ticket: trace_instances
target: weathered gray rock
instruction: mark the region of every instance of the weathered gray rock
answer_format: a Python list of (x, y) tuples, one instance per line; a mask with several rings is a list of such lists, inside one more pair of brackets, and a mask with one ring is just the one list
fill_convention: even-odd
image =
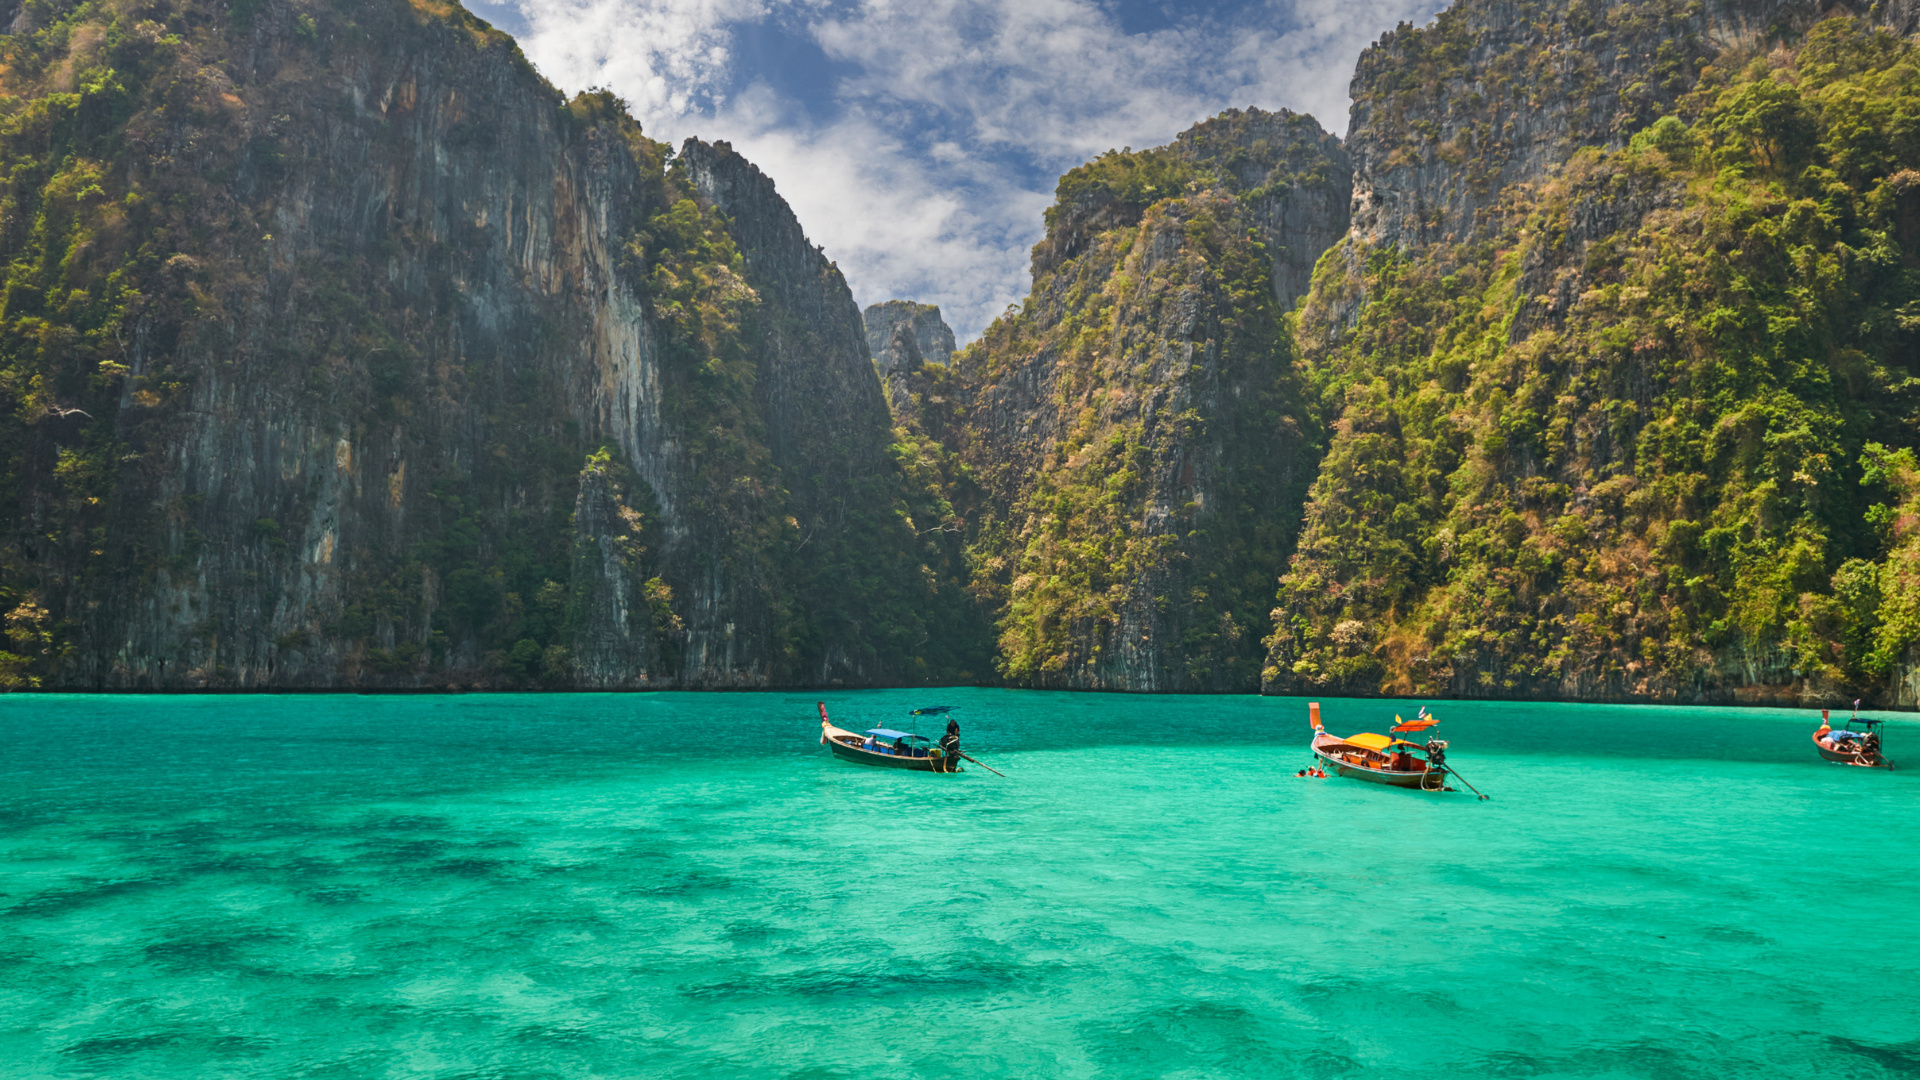
[(1353, 103), (1345, 146), (1353, 164), (1352, 236), (1366, 244), (1411, 246), (1468, 240), (1494, 224), (1504, 189), (1540, 180), (1583, 146), (1616, 147), (1666, 111), (1695, 84), (1700, 69), (1725, 51), (1754, 46), (1771, 28), (1806, 23), (1818, 14), (1809, 0), (1619, 0), (1581, 4), (1564, 0), (1461, 0), (1423, 28), (1403, 23), (1361, 54), (1351, 85)]
[(891, 300), (869, 306), (862, 315), (868, 343), (876, 367), (882, 374), (905, 365), (895, 359), (898, 335), (903, 326), (919, 361), (946, 364), (955, 349), (955, 340), (951, 330), (942, 318), (939, 307), (905, 300)]
[(1214, 165), (1228, 175), (1271, 260), (1274, 295), (1287, 310), (1308, 291), (1313, 269), (1321, 255), (1348, 233), (1353, 170), (1340, 140), (1322, 129), (1312, 117), (1283, 110), (1275, 111), (1232, 109), (1178, 134), (1172, 148), (1192, 160)]
[(938, 307), (904, 300), (892, 300), (869, 306), (863, 315), (867, 339), (874, 366), (884, 384), (890, 408), (896, 416), (905, 416), (912, 408), (911, 398), (914, 378), (925, 363), (946, 364), (955, 350), (955, 341), (951, 330), (943, 320)]
[[(403, 3), (374, 0), (345, 11), (261, 6), (221, 64), (185, 69), (179, 87), (216, 107), (138, 111), (127, 120), (128, 181), (164, 204), (202, 204), (212, 227), (165, 238), (180, 247), (147, 288), (153, 300), (126, 329), (128, 377), (116, 403), (25, 431), (15, 528), (0, 540), (0, 587), (33, 597), (59, 635), (37, 667), (51, 687), (129, 688), (513, 685), (644, 687), (899, 680), (902, 651), (924, 628), (896, 617), (888, 640), (841, 609), (909, 602), (886, 592), (913, 575), (889, 564), (852, 590), (844, 582), (855, 544), (898, 553), (914, 538), (895, 518), (886, 408), (851, 293), (765, 177), (725, 145), (688, 141), (675, 167), (607, 95), (563, 100), (505, 38), (457, 10), (440, 17)], [(668, 262), (669, 211), (690, 193), (709, 232), (721, 221), (742, 266), (679, 267), (680, 285), (653, 274)], [(52, 471), (58, 452), (106, 437), (121, 447), (110, 497), (73, 511)], [(229, 47), (222, 29), (191, 46), (216, 56)]]
[(943, 422), (923, 397), (920, 421), (958, 455), (984, 494), (977, 527), (975, 592), (996, 605), (1004, 676), (1017, 683), (1054, 688), (1148, 691), (1250, 691), (1256, 688), (1274, 569), (1284, 563), (1314, 457), (1312, 423), (1280, 315), (1305, 286), (1314, 260), (1345, 231), (1348, 172), (1337, 142), (1308, 117), (1237, 109), (1199, 125), (1165, 148), (1103, 158), (1063, 180), (1046, 237), (1034, 248), (1034, 289), (1019, 308), (954, 357), (949, 392), (956, 404)]

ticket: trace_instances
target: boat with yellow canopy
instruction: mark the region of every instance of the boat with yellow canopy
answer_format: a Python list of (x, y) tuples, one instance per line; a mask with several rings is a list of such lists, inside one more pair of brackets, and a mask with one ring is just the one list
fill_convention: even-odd
[[(1319, 703), (1309, 704), (1312, 735), (1311, 750), (1324, 769), (1336, 775), (1389, 786), (1434, 791), (1449, 791), (1444, 754), (1447, 743), (1434, 737), (1422, 745), (1386, 734), (1364, 733), (1342, 738), (1326, 732), (1322, 726)], [(1426, 714), (1424, 709), (1415, 721), (1402, 721), (1396, 716), (1396, 725), (1390, 730), (1395, 733), (1416, 733), (1424, 731), (1440, 722)]]

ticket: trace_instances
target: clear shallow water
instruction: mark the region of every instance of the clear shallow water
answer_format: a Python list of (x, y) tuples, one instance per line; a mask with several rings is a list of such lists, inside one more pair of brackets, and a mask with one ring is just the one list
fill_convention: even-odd
[[(1306, 760), (1305, 701), (954, 691), (828, 695), (841, 727), (898, 726), (910, 705), (958, 703), (969, 750), (1010, 775), (931, 776), (845, 765), (818, 746), (814, 696), (801, 694), (388, 697), (0, 697), (0, 1074), (9, 1077), (1358, 1077), (1412, 1074), (1518, 1077), (1887, 1077), (1920, 1075), (1920, 1022), (1909, 1001), (1920, 980), (1920, 721), (1896, 718), (1887, 744), (1915, 767), (1892, 774), (1827, 766), (1811, 753), (1812, 712), (1438, 703), (1453, 760), (1493, 802), (1291, 776)], [(1381, 730), (1400, 703), (1326, 701), (1332, 731)]]

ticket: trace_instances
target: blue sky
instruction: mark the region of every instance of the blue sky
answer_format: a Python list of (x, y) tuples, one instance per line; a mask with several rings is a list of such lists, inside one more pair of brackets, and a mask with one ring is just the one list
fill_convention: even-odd
[(1312, 114), (1334, 133), (1345, 135), (1348, 81), (1359, 50), (1401, 21), (1425, 22), (1445, 4), (1434, 0), (944, 0), (466, 0), (471, 10), (518, 37), (530, 60), (563, 90), (604, 86), (623, 96), (649, 134), (676, 143), (689, 135), (730, 141), (772, 177), (814, 240), (839, 262), (862, 306), (895, 297), (937, 303), (963, 341), (1028, 291), (1028, 257), (1059, 174), (1109, 148), (1158, 146), (1200, 119), (1234, 106), (1285, 107)]

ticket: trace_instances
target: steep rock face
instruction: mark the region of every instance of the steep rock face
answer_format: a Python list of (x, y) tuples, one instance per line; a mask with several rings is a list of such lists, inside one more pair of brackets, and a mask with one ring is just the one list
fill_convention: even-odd
[[(899, 469), (889, 454), (891, 423), (888, 407), (869, 355), (862, 316), (841, 273), (808, 238), (772, 181), (723, 142), (709, 145), (689, 139), (679, 158), (692, 186), (725, 217), (743, 261), (744, 279), (762, 300), (749, 331), (755, 364), (753, 395), (756, 411), (765, 418), (767, 456), (786, 492), (798, 536), (786, 565), (806, 627), (800, 650), (810, 658), (798, 674), (811, 681), (894, 681), (905, 676), (900, 664), (916, 640), (935, 633), (914, 610), (920, 600), (914, 536), (894, 504), (903, 497)], [(707, 484), (726, 482), (710, 475)]]
[(767, 176), (722, 141), (711, 145), (689, 139), (679, 157), (695, 190), (727, 216), (728, 227), (745, 262), (745, 278), (775, 314), (759, 320), (761, 362), (754, 390), (766, 417), (773, 460), (808, 489), (795, 495), (808, 510), (819, 510), (819, 484), (837, 486), (854, 474), (879, 468), (889, 415), (872, 370), (861, 313), (838, 269), (807, 238), (800, 224)]
[(1367, 245), (1411, 246), (1467, 240), (1497, 224), (1501, 195), (1513, 185), (1540, 181), (1583, 146), (1615, 147), (1673, 107), (1694, 85), (1702, 68), (1727, 49), (1751, 46), (1782, 21), (1809, 20), (1814, 9), (1794, 0), (1623, 0), (1462, 0), (1422, 28), (1404, 24), (1361, 54), (1352, 82), (1353, 103), (1346, 146), (1354, 167), (1353, 234)]
[[(1168, 149), (1105, 156), (1063, 178), (1046, 237), (1034, 250), (1035, 287), (1019, 313), (998, 321), (921, 394), (918, 422), (954, 451), (980, 489), (974, 590), (996, 614), (1002, 676), (1017, 683), (1061, 688), (1218, 691), (1254, 689), (1273, 567), (1289, 549), (1298, 501), (1313, 460), (1312, 425), (1283, 327), (1275, 263), (1301, 274), (1338, 231), (1346, 175), (1335, 145), (1309, 121), (1284, 115), (1235, 112), (1203, 125)], [(1297, 235), (1284, 231), (1290, 213), (1310, 225)]]
[(1266, 249), (1275, 297), (1282, 311), (1289, 310), (1309, 289), (1313, 270), (1319, 257), (1348, 233), (1353, 178), (1349, 158), (1339, 139), (1321, 129), (1313, 117), (1282, 111), (1235, 108), (1177, 135), (1171, 150), (1184, 159), (1217, 170), (1233, 190)]
[(945, 364), (956, 349), (954, 335), (943, 319), (938, 306), (902, 300), (894, 300), (871, 305), (862, 314), (870, 351), (877, 369), (884, 374), (902, 365), (891, 350), (904, 347), (908, 340), (922, 362)]
[(1913, 377), (1915, 279), (1920, 230), (1905, 228), (1906, 193), (1920, 184), (1920, 147), (1899, 127), (1920, 75), (1913, 43), (1841, 17), (1761, 52), (1728, 46), (1666, 114), (1614, 150), (1584, 149), (1533, 182), (1508, 188), (1498, 216), (1473, 224), (1469, 238), (1348, 244), (1322, 267), (1301, 319), (1301, 340), (1334, 427), (1297, 552), (1281, 584), (1265, 684), (1271, 691), (1562, 697), (1593, 700), (1821, 704), (1856, 697), (1901, 700), (1920, 626), (1912, 574), (1915, 408), (1899, 389)]
[(904, 417), (911, 412), (913, 385), (924, 364), (946, 365), (955, 349), (955, 340), (938, 307), (902, 300), (892, 300), (869, 306), (863, 315), (869, 351), (886, 390), (889, 405), (895, 415)]
[[(86, 9), (5, 41), (14, 114), (0, 140), (14, 163), (3, 244), (11, 262), (0, 351), (8, 368), (5, 497), (17, 523), (0, 546), (0, 598), (10, 610), (8, 678), (77, 687), (530, 685), (707, 686), (899, 678), (922, 627), (903, 614), (884, 627), (854, 625), (823, 591), (830, 581), (858, 607), (912, 613), (921, 597), (881, 400), (852, 298), (765, 179), (722, 146), (690, 143), (675, 164), (606, 96), (563, 101), (501, 36), (456, 8), (398, 4), (217, 6), (183, 2), (125, 15)], [(881, 566), (845, 588), (853, 533), (882, 553)]]
[(1353, 170), (1340, 140), (1323, 130), (1313, 118), (1286, 110), (1232, 109), (1180, 133), (1169, 147), (1114, 157), (1130, 166), (1104, 183), (1073, 183), (1077, 170), (1062, 181), (1056, 204), (1047, 211), (1047, 234), (1033, 250), (1032, 271), (1036, 282), (1084, 251), (1104, 232), (1137, 224), (1149, 205), (1178, 194), (1196, 168), (1233, 192), (1266, 248), (1275, 295), (1284, 310), (1306, 292), (1316, 259), (1348, 232)]

